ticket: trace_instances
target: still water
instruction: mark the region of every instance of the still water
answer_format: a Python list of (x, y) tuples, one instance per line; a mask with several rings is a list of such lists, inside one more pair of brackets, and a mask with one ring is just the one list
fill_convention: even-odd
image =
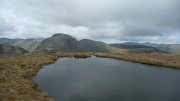
[(92, 57), (90, 58), (84, 59), (66, 58), (62, 58), (58, 60), (55, 64), (48, 65), (41, 69), (34, 79), (34, 81), (38, 84), (39, 88), (46, 92), (58, 101), (180, 101), (180, 70), (171, 69), (146, 65), (113, 59)]

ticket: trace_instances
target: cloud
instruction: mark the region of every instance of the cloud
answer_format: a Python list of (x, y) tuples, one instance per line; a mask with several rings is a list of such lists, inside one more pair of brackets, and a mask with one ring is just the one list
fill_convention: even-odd
[(8, 33), (6, 32), (11, 32), (15, 31), (14, 26), (13, 26), (7, 22), (4, 18), (0, 16), (0, 34), (3, 35)]
[[(99, 40), (116, 40), (123, 41), (121, 40), (134, 41), (148, 41), (172, 43), (173, 42), (180, 42), (180, 41), (171, 41), (174, 40), (179, 40), (179, 38), (173, 38), (174, 35), (179, 36), (180, 32), (180, 14), (178, 11), (180, 8), (180, 0), (117, 0), (14, 0), (10, 1), (0, 0), (0, 14), (11, 24), (16, 27), (14, 32), (13, 37), (48, 37), (57, 32), (66, 33), (78, 38), (79, 39), (83, 38), (87, 38)], [(171, 37), (171, 40), (168, 38)]]

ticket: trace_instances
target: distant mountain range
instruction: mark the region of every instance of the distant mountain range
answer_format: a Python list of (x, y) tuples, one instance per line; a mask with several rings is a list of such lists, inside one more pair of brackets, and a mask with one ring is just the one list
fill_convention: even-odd
[(76, 40), (76, 39), (69, 35), (60, 33), (56, 33), (58, 34), (55, 34), (51, 37), (44, 39), (14, 39), (0, 38), (0, 44), (7, 44), (20, 47), (30, 52), (44, 50), (50, 50), (63, 51), (67, 51), (71, 52), (72, 51), (77, 52), (75, 51), (86, 52), (111, 52), (120, 53), (124, 52), (135, 53), (161, 53), (176, 54), (180, 54), (180, 44), (165, 44), (147, 43), (128, 42), (124, 43), (107, 44), (105, 43), (100, 41), (96, 41), (88, 39), (83, 39), (79, 41)]
[(0, 38), (0, 44), (12, 44), (19, 41), (24, 40), (22, 39), (14, 39), (4, 38)]
[(109, 44), (115, 47), (121, 48), (122, 49), (126, 49), (128, 52), (133, 53), (147, 53), (160, 52), (164, 52), (160, 50), (155, 48), (156, 47), (148, 46), (143, 44), (130, 42), (125, 42), (127, 43), (113, 44)]
[(180, 44), (164, 44), (148, 43), (143, 43), (131, 42), (128, 42), (124, 43), (110, 44), (113, 46), (125, 49), (127, 49), (128, 52), (139, 53), (146, 53), (157, 52), (161, 53), (174, 54), (180, 54)]

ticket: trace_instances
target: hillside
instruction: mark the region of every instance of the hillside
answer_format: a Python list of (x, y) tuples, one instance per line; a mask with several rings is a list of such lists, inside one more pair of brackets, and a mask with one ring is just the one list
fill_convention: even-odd
[(126, 52), (135, 53), (147, 53), (160, 52), (159, 50), (153, 47), (140, 44), (141, 43), (127, 42), (126, 43), (122, 43), (118, 44), (119, 43), (115, 44), (110, 44), (110, 45), (118, 48), (125, 49), (128, 51)]
[(82, 39), (84, 40), (80, 40), (78, 43), (78, 51), (85, 51), (100, 52), (108, 52), (108, 50), (105, 45), (105, 43), (99, 41), (95, 41), (87, 39)]
[(43, 40), (44, 39), (27, 39), (23, 40), (16, 42), (12, 45), (17, 46), (24, 48), (24, 49), (29, 51), (30, 52), (34, 51), (41, 43)]
[(80, 40), (78, 43), (78, 51), (82, 51), (87, 52), (87, 51), (94, 52), (125, 52), (125, 50), (111, 46), (103, 42), (99, 41), (95, 41), (87, 39), (82, 39), (84, 40)]
[(17, 55), (21, 55), (26, 53), (29, 51), (27, 51), (22, 48), (15, 46), (13, 46), (5, 44), (0, 44), (0, 57), (3, 57)]
[(126, 49), (130, 49), (143, 48), (151, 48), (149, 46), (143, 45), (139, 43), (133, 42), (126, 42), (124, 43), (120, 43), (110, 44), (110, 45), (121, 48)]

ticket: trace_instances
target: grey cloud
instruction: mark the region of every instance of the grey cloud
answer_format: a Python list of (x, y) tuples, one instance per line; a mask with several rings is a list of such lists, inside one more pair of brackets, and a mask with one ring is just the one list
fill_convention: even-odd
[(4, 18), (0, 16), (0, 35), (3, 35), (9, 33), (7, 32), (11, 32), (15, 31), (15, 30), (14, 26), (13, 26), (7, 22), (6, 22)]
[[(65, 33), (70, 32), (69, 34), (80, 37), (84, 38), (85, 37), (99, 40), (104, 39), (113, 39), (133, 41), (136, 40), (142, 41), (143, 40), (155, 41), (160, 40), (156, 37), (162, 37), (168, 42), (173, 41), (167, 38), (174, 35), (180, 34), (180, 15), (179, 11), (180, 7), (180, 0), (14, 0), (12, 1), (6, 1), (6, 3), (9, 8), (17, 17), (20, 16), (23, 18), (31, 18), (31, 21), (39, 24), (30, 23), (26, 21), (21, 22), (21, 26), (24, 26), (23, 32), (20, 27), (16, 28), (20, 30), (21, 34), (27, 31), (32, 31), (32, 33), (41, 33), (40, 36), (43, 36), (42, 33), (51, 33), (60, 31)], [(18, 25), (15, 21), (13, 25)], [(46, 34), (47, 36), (51, 34)]]

